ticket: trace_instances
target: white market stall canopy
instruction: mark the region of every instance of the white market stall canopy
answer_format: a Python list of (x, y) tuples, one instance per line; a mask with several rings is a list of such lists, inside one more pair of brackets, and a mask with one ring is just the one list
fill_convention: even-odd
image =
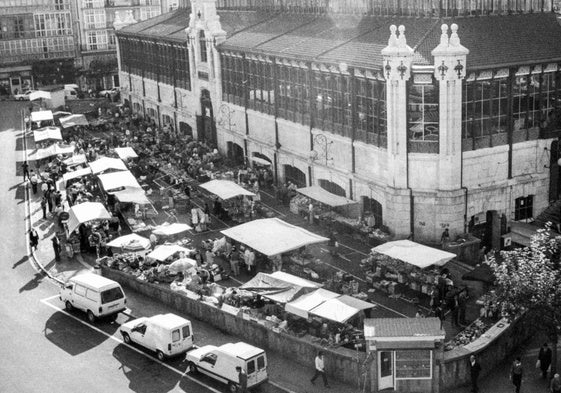
[(341, 323), (345, 323), (361, 311), (375, 307), (375, 305), (347, 295), (342, 295), (340, 297), (329, 299), (318, 306), (309, 311), (310, 314), (333, 321)]
[(212, 180), (208, 182), (200, 185), (200, 187), (219, 197), (220, 199), (225, 200), (233, 198), (239, 196), (255, 196), (255, 194), (245, 189), (234, 182), (226, 180)]
[(442, 266), (455, 257), (455, 254), (423, 245), (407, 240), (399, 240), (397, 241), (388, 242), (371, 249), (373, 252), (377, 252), (421, 268), (425, 268), (433, 265)]
[(147, 249), (151, 247), (151, 243), (149, 239), (143, 237), (133, 233), (131, 234), (125, 235), (117, 238), (106, 244), (110, 247), (120, 248), (124, 248), (132, 250), (138, 250)]
[(159, 261), (164, 261), (168, 258), (174, 255), (174, 254), (183, 252), (188, 256), (192, 250), (176, 245), (160, 245), (154, 249), (151, 253), (147, 254), (147, 257), (152, 258)]
[(318, 186), (310, 186), (312, 187), (301, 188), (296, 190), (297, 192), (314, 200), (323, 204), (333, 207), (346, 206), (352, 204), (359, 203), (357, 202), (334, 194), (329, 192)]
[(96, 202), (85, 202), (80, 204), (72, 206), (69, 211), (68, 227), (69, 233), (73, 232), (82, 224), (90, 221), (99, 220), (108, 220), (112, 218), (111, 214), (107, 211), (103, 204)]
[(287, 223), (277, 218), (255, 220), (221, 231), (222, 234), (259, 252), (265, 255), (270, 256), (276, 255), (295, 250), (307, 245), (324, 242), (326, 242), (330, 239), (315, 234), (304, 229)]
[(102, 157), (94, 161), (89, 163), (90, 168), (91, 168), (93, 173), (96, 174), (101, 173), (109, 169), (113, 169), (121, 171), (129, 171), (125, 164), (121, 159), (115, 158), (106, 157)]
[(285, 305), (285, 311), (289, 312), (300, 317), (307, 319), (308, 317), (308, 313), (313, 309), (328, 300), (341, 296), (340, 294), (333, 292), (321, 288), (309, 293), (304, 295), (290, 302)]
[(138, 156), (132, 147), (120, 147), (114, 149), (119, 158), (124, 161), (133, 158), (137, 158)]
[(72, 114), (72, 113), (64, 111), (55, 111), (57, 112), (53, 112), (53, 116), (56, 117), (68, 116)]
[(270, 274), (262, 273), (258, 273), (255, 277), (241, 286), (240, 288), (256, 293), (273, 301), (284, 304), (303, 294), (308, 293), (312, 290), (321, 287), (321, 284), (305, 280), (306, 284), (305, 286), (297, 285), (303, 283), (302, 278), (288, 274), (287, 274), (281, 279)]
[(29, 94), (29, 100), (32, 101), (36, 100), (37, 99), (42, 99), (42, 98), (46, 99), (50, 99), (52, 98), (50, 93), (45, 91), (42, 91), (38, 90), (40, 91), (35, 91)]
[(131, 187), (132, 188), (141, 188), (141, 187), (134, 176), (130, 171), (120, 171), (118, 172), (108, 173), (106, 174), (98, 175), (99, 180), (100, 180), (105, 191), (108, 192), (121, 188)]
[(257, 164), (265, 166), (271, 166), (272, 164), (271, 162), (263, 158), (255, 156), (254, 156), (249, 159)]
[(71, 154), (75, 151), (75, 146), (69, 145), (71, 146), (64, 145), (54, 144), (46, 148), (38, 149), (28, 154), (28, 160), (39, 160), (53, 156), (65, 154)]
[(61, 133), (60, 128), (56, 127), (44, 127), (39, 129), (38, 129), (33, 132), (35, 142), (41, 142), (47, 140), (62, 140), (62, 136)]
[(86, 155), (84, 154), (79, 154), (75, 155), (72, 155), (74, 156), (68, 158), (63, 161), (68, 167), (72, 167), (78, 165), (84, 164), (87, 162)]
[(89, 175), (92, 173), (90, 168), (89, 167), (87, 168), (82, 168), (75, 171), (65, 173), (63, 176), (63, 180), (66, 182), (73, 179)]
[(72, 115), (65, 117), (60, 118), (59, 120), (63, 128), (67, 128), (80, 125), (88, 125), (89, 123), (84, 114), (73, 114)]
[(53, 120), (53, 115), (52, 111), (48, 110), (43, 110), (41, 111), (37, 111), (31, 112), (30, 120), (33, 122), (38, 122), (42, 121)]
[(151, 204), (150, 200), (147, 197), (144, 189), (135, 187), (125, 187), (123, 190), (115, 191), (116, 192), (110, 191), (111, 195), (112, 193), (120, 202), (127, 203), (135, 203), (141, 205)]
[(191, 230), (193, 228), (188, 225), (183, 223), (171, 223), (173, 224), (161, 225), (156, 227), (152, 232), (153, 234), (163, 236), (170, 236)]

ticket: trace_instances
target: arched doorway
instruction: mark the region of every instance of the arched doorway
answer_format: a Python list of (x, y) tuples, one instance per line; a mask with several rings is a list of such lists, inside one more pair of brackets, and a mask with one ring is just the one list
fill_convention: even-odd
[(236, 165), (240, 165), (245, 163), (245, 156), (243, 147), (238, 144), (228, 140), (227, 145), (227, 157), (233, 161)]
[(184, 122), (180, 122), (179, 125), (179, 131), (182, 136), (187, 137), (191, 137), (193, 136), (192, 127), (188, 124)]
[(291, 182), (299, 188), (306, 187), (306, 176), (304, 172), (295, 167), (291, 165), (284, 165), (284, 179), (286, 183)]
[(325, 190), (331, 193), (339, 196), (346, 197), (346, 192), (344, 188), (333, 182), (326, 179), (319, 179), (318, 181), (318, 185)]
[(361, 197), (363, 209), (363, 213), (365, 217), (372, 217), (374, 220), (374, 227), (380, 227), (383, 223), (383, 211), (381, 203), (374, 199), (366, 196)]
[(197, 120), (198, 138), (212, 146), (217, 146), (217, 141), (216, 128), (214, 120), (212, 104), (209, 90), (203, 89), (201, 92), (201, 115), (197, 116)]
[(271, 168), (272, 166), (272, 161), (265, 155), (261, 153), (257, 152), (253, 152), (251, 158), (251, 159), (255, 165), (261, 166), (265, 166)]

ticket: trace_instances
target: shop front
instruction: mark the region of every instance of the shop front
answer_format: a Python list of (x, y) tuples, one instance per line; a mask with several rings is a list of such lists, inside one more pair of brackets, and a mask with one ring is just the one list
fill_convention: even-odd
[(443, 344), (445, 336), (444, 330), (440, 328), (440, 322), (438, 318), (416, 318), (412, 319), (398, 318), (381, 318), (377, 319), (366, 319), (364, 323), (364, 331), (368, 355), (367, 359), (371, 359), (369, 370), (370, 376), (370, 392), (377, 392), (383, 390), (401, 392), (420, 392), (435, 393), (439, 391), (439, 376), (438, 365), (443, 353)]

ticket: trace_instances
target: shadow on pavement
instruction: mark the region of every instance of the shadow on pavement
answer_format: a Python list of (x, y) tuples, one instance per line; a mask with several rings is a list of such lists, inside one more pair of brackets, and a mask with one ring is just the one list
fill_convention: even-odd
[[(90, 327), (79, 322), (60, 311), (57, 311), (46, 321), (43, 333), (48, 340), (72, 356), (75, 356), (91, 349), (99, 345), (108, 339), (108, 337), (91, 329)], [(79, 316), (79, 312), (76, 310), (76, 316)], [(80, 313), (84, 318), (86, 314)], [(115, 331), (117, 327), (113, 327), (113, 332)]]
[(43, 273), (35, 273), (35, 274), (32, 279), (19, 289), (20, 294), (21, 293), (25, 291), (29, 291), (34, 289), (37, 288), (45, 276)]
[[(148, 357), (143, 356), (123, 344), (114, 347), (113, 354), (114, 358), (121, 363), (120, 369), (125, 377), (129, 380), (129, 389), (138, 393), (167, 392), (174, 389), (181, 377), (181, 375), (170, 370), (158, 364), (153, 360)], [(192, 386), (188, 391), (193, 392)]]
[(14, 269), (20, 265), (26, 262), (29, 258), (27, 255), (25, 255), (17, 261), (12, 265), (12, 269)]

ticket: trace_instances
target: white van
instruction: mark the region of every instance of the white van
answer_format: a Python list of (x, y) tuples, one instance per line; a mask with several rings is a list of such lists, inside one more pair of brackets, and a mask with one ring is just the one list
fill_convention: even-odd
[(126, 297), (119, 283), (96, 274), (90, 273), (86, 273), (70, 278), (60, 292), (59, 297), (64, 304), (67, 311), (78, 309), (87, 313), (88, 320), (92, 323), (99, 317), (111, 317), (115, 319), (118, 313), (126, 309)]
[(151, 317), (142, 317), (122, 324), (120, 328), (120, 332), (126, 344), (133, 342), (153, 351), (157, 353), (157, 357), (161, 362), (166, 358), (184, 353), (193, 347), (194, 341), (191, 321), (174, 314), (173, 313), (156, 315)]
[(188, 362), (189, 371), (193, 373), (200, 372), (224, 383), (228, 384), (229, 391), (236, 392), (239, 380), (236, 368), (238, 365), (247, 373), (248, 385), (248, 389), (253, 388), (268, 381), (267, 366), (267, 360), (265, 351), (261, 349), (246, 343), (239, 342), (225, 344), (219, 347), (208, 345), (187, 352), (186, 359)]
[(74, 100), (78, 99), (78, 94), (76, 90), (72, 89), (66, 89), (65, 87), (64, 91), (66, 100)]

